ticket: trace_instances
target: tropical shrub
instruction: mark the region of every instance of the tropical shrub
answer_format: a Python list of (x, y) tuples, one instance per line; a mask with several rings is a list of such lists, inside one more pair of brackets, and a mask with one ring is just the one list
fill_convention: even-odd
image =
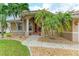
[[(51, 12), (44, 9), (42, 10), (38, 10), (36, 14), (35, 15), (35, 22), (39, 27), (40, 25), (43, 36), (47, 34), (47, 35), (52, 36), (55, 34), (57, 33), (61, 33), (65, 31), (70, 31), (71, 29), (71, 22), (72, 18), (71, 17), (71, 13), (67, 12), (63, 13), (61, 12), (55, 13), (51, 13)], [(55, 35), (55, 36), (56, 36), (57, 35)]]
[(12, 33), (5, 33), (6, 38), (7, 37), (11, 37), (12, 35)]

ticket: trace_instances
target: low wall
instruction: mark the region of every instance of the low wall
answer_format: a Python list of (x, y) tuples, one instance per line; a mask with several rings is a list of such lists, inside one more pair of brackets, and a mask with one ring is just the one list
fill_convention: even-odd
[(78, 32), (74, 32), (76, 33), (73, 33), (73, 41), (78, 42), (79, 42), (78, 36)]
[(64, 34), (63, 32), (61, 36), (64, 38), (72, 41), (73, 39), (73, 33), (71, 32), (64, 32)]
[(78, 36), (78, 32), (73, 32), (75, 33), (69, 32), (71, 33), (62, 33), (62, 37), (69, 40), (76, 42), (79, 42)]

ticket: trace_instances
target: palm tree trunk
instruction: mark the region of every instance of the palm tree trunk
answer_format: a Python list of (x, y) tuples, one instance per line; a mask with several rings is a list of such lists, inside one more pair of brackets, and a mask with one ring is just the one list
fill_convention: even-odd
[(43, 24), (42, 22), (41, 34), (41, 36), (45, 37), (44, 36), (44, 29)]
[(17, 25), (16, 22), (16, 18), (14, 14), (13, 16), (15, 25)]
[(2, 26), (1, 31), (1, 37), (4, 38), (4, 30)]

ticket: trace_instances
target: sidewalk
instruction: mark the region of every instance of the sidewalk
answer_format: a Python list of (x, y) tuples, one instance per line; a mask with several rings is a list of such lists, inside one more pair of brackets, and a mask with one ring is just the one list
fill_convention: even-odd
[(52, 42), (54, 43), (50, 42), (52, 43), (38, 41), (38, 37), (39, 39), (40, 37), (41, 36), (34, 35), (30, 36), (29, 38), (26, 38), (28, 39), (22, 42), (24, 45), (28, 45), (30, 47), (39, 47), (52, 48), (59, 48), (66, 49), (79, 50), (79, 44), (68, 44), (60, 43), (56, 43)]

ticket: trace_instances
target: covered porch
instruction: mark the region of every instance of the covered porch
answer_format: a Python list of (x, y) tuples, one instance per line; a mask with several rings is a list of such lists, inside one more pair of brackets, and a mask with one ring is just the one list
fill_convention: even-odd
[(41, 33), (41, 29), (35, 22), (34, 16), (32, 15), (28, 15), (30, 14), (26, 15), (28, 14), (24, 15), (23, 14), (22, 18), (17, 19), (16, 17), (16, 20), (13, 20), (9, 21), (10, 26), (9, 29), (10, 27), (10, 32), (13, 33), (18, 34), (22, 34), (26, 36), (28, 36), (34, 34), (40, 35)]

